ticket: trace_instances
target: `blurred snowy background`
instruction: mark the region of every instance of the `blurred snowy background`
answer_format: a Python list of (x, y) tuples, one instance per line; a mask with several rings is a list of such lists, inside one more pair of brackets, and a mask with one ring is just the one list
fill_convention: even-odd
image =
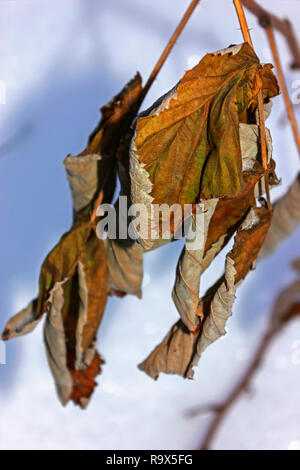
[[(98, 121), (100, 105), (106, 103), (139, 69), (145, 81), (190, 0), (63, 0), (0, 0), (0, 79), (6, 83), (6, 104), (1, 104), (0, 172), (1, 188), (1, 223), (0, 326), (1, 332), (8, 317), (25, 305), (37, 292), (39, 268), (44, 257), (71, 224), (71, 205), (68, 185), (61, 162), (68, 153), (76, 154), (84, 148), (88, 135)], [(64, 409), (59, 404), (44, 353), (41, 326), (32, 335), (7, 343), (5, 364), (0, 365), (0, 449), (191, 449), (197, 446), (209, 421), (209, 416), (186, 419), (185, 412), (190, 406), (221, 400), (239, 377), (265, 328), (274, 297), (294, 276), (289, 266), (292, 259), (299, 255), (299, 229), (271, 258), (260, 263), (239, 289), (233, 316), (228, 325), (228, 335), (204, 352), (193, 382), (162, 374), (156, 383), (135, 367), (162, 338), (178, 316), (171, 300), (176, 262), (181, 249), (181, 241), (145, 256), (145, 288), (142, 302), (132, 297), (110, 300), (98, 338), (99, 350), (107, 361), (88, 410), (82, 411), (71, 404)], [(250, 395), (242, 397), (227, 418), (214, 443), (215, 449), (300, 449), (300, 407), (299, 398), (300, 376), (300, 321), (295, 321), (281, 335), (270, 351), (255, 381)], [(188, 68), (196, 64), (204, 54), (242, 41), (231, 0), (202, 0), (146, 99), (145, 107), (173, 86)], [(283, 100), (277, 97), (268, 126), (272, 129), (277, 170), (283, 184), (273, 192), (273, 199), (281, 195), (292, 181), (299, 167), (298, 158), (291, 131), (285, 120)], [(300, 0), (261, 0), (261, 4), (280, 16), (288, 16), (299, 32)], [(256, 50), (262, 62), (271, 62), (271, 57), (265, 35), (252, 15), (247, 14)], [(287, 69), (291, 59), (284, 40), (277, 36), (290, 93), (292, 81), (300, 78), (300, 72)], [(223, 270), (223, 258), (213, 264), (201, 286), (207, 287)]]

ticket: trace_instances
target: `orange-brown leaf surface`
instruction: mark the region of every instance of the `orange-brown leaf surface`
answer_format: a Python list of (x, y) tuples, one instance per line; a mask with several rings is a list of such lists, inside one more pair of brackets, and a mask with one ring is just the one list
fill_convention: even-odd
[[(121, 141), (125, 135), (129, 132), (131, 123), (136, 114), (139, 103), (139, 99), (142, 89), (142, 79), (138, 72), (135, 77), (107, 104), (101, 108), (101, 112), (102, 116), (98, 125), (89, 137), (89, 141), (87, 146), (79, 155), (74, 157), (68, 155), (64, 162), (71, 189), (75, 215), (93, 203), (100, 191), (103, 191), (103, 203), (110, 203), (113, 197), (116, 187), (117, 160), (116, 155)], [(124, 158), (129, 159), (128, 153)]]
[(71, 369), (71, 372), (73, 380), (73, 389), (70, 398), (74, 403), (78, 405), (82, 408), (85, 408), (88, 403), (96, 385), (95, 377), (101, 373), (101, 365), (105, 363), (101, 358), (98, 353), (96, 353), (91, 363), (86, 369), (80, 370)]
[(103, 241), (98, 239), (94, 234), (86, 244), (85, 250), (80, 259), (78, 267), (79, 283), (80, 309), (79, 314), (77, 336), (77, 361), (84, 364), (84, 354), (91, 346), (95, 340), (96, 336), (104, 311), (107, 299), (107, 273), (106, 252)]
[(47, 256), (42, 265), (39, 282), (39, 295), (37, 304), (36, 315), (38, 317), (47, 311), (47, 304), (51, 290), (57, 282), (67, 281), (74, 273), (77, 267), (78, 262), (87, 240), (91, 231), (91, 226), (87, 223), (74, 226), (71, 230), (64, 234), (60, 240)]
[(208, 291), (206, 295), (200, 300), (199, 307), (202, 313), (202, 320), (198, 334), (190, 332), (181, 320), (174, 325), (164, 339), (145, 360), (138, 367), (156, 380), (160, 372), (183, 375), (181, 376), (191, 378), (193, 375), (193, 367), (197, 364), (202, 353), (210, 344), (226, 333), (225, 328), (226, 321), (232, 315), (232, 307), (235, 297), (236, 286), (251, 268), (263, 243), (271, 221), (271, 214), (266, 208), (252, 208), (244, 221), (238, 228), (233, 247), (226, 257), (225, 274)]
[[(234, 46), (223, 52), (208, 54), (191, 70), (187, 72), (175, 87), (137, 120), (135, 136), (132, 145), (132, 170), (131, 174), (137, 185), (144, 184), (144, 189), (155, 203), (193, 203), (199, 199), (233, 195), (244, 190), (245, 184), (242, 173), (242, 162), (239, 138), (239, 123), (243, 115), (251, 105), (256, 103), (259, 90), (264, 86), (264, 97), (268, 99), (278, 94), (279, 90), (276, 79), (270, 69), (270, 65), (261, 65), (252, 48), (246, 43), (239, 46)], [(145, 171), (148, 176), (148, 186), (146, 180)]]
[[(120, 197), (115, 205), (118, 217), (117, 227), (128, 228), (131, 218), (126, 210), (131, 202), (147, 206), (140, 225), (148, 225), (153, 204), (164, 204), (168, 208), (179, 202), (179, 212), (183, 204), (191, 204), (190, 218), (197, 233), (203, 233), (203, 241), (194, 251), (187, 241), (178, 262), (173, 293), (173, 299), (181, 318), (140, 368), (156, 379), (161, 371), (192, 377), (194, 367), (205, 348), (225, 333), (225, 322), (231, 314), (237, 285), (251, 269), (262, 245), (271, 221), (271, 213), (263, 207), (256, 207), (256, 192), (258, 183), (264, 174), (261, 161), (260, 134), (257, 119), (257, 95), (262, 90), (267, 113), (271, 99), (280, 92), (270, 65), (262, 65), (251, 47), (247, 43), (206, 55), (192, 70), (188, 71), (173, 89), (136, 118), (142, 95), (141, 77), (138, 73), (109, 103), (101, 108), (102, 119), (90, 136), (87, 147), (77, 156), (68, 155), (64, 162), (71, 190), (74, 219), (73, 225), (46, 257), (41, 269), (38, 296), (23, 310), (9, 321), (3, 334), (5, 340), (31, 332), (45, 312), (44, 337), (47, 357), (59, 398), (64, 405), (70, 401), (85, 408), (96, 385), (95, 379), (104, 363), (96, 349), (97, 334), (109, 294), (142, 296), (143, 252), (160, 246), (172, 240), (182, 221), (171, 217), (171, 226), (163, 233), (161, 225), (164, 215), (159, 216), (155, 229), (160, 237), (147, 240), (140, 236), (136, 239), (115, 240), (109, 232), (105, 243), (97, 237), (96, 220), (98, 204), (112, 202), (117, 187), (116, 180), (118, 174), (121, 186), (120, 195), (131, 196), (123, 209)], [(199, 300), (200, 276), (235, 233), (234, 245), (226, 257), (224, 274)], [(271, 137), (267, 130), (269, 176), (274, 169)], [(203, 208), (203, 228), (198, 223), (196, 213), (201, 204)]]

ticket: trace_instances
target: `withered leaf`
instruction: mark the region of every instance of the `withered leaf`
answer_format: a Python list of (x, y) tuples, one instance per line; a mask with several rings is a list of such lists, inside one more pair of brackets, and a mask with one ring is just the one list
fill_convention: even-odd
[(293, 269), (297, 270), (295, 271), (300, 271), (300, 258), (296, 259), (292, 262), (292, 265)]
[(79, 291), (80, 303), (78, 321), (76, 335), (76, 369), (80, 369), (89, 364), (90, 360), (89, 356), (93, 348), (97, 333), (104, 311), (107, 299), (107, 261), (106, 252), (103, 241), (99, 239), (93, 234), (86, 243), (85, 249), (80, 258), (78, 265)]
[(36, 305), (37, 299), (33, 299), (26, 308), (22, 310), (9, 320), (2, 335), (3, 340), (11, 339), (29, 333), (34, 330), (34, 328), (39, 324), (40, 318), (36, 319)]
[[(43, 312), (47, 311), (44, 329), (44, 335), (47, 355), (51, 371), (55, 380), (57, 391), (61, 401), (64, 405), (71, 399), (82, 407), (86, 406), (95, 386), (95, 376), (100, 370), (100, 364), (103, 362), (95, 349), (96, 336), (103, 314), (107, 297), (107, 275), (106, 254), (103, 241), (98, 239), (93, 231), (86, 232), (88, 226), (86, 224), (79, 235), (74, 229), (63, 237), (61, 241), (52, 251), (46, 259), (41, 270), (40, 293), (39, 299), (34, 301), (25, 309), (14, 317), (7, 324), (2, 338), (6, 340), (30, 332), (37, 325)], [(39, 305), (45, 306), (39, 311)]]
[(87, 405), (97, 383), (95, 381), (95, 377), (101, 373), (101, 367), (104, 363), (103, 359), (99, 355), (97, 351), (96, 351), (90, 364), (84, 369), (79, 370), (71, 369), (71, 371), (73, 382), (73, 387), (70, 399), (71, 400), (82, 408), (86, 408)]
[(36, 318), (47, 311), (47, 304), (51, 290), (52, 290), (56, 283), (68, 280), (75, 272), (81, 254), (84, 249), (87, 240), (91, 232), (92, 228), (88, 221), (87, 223), (75, 225), (72, 229), (62, 236), (61, 240), (58, 243), (47, 256), (42, 265), (40, 274), (39, 285), (39, 293), (36, 310)]
[(79, 155), (74, 157), (68, 155), (64, 161), (71, 190), (75, 216), (94, 202), (101, 189), (103, 192), (103, 203), (110, 203), (113, 197), (116, 187), (116, 179), (117, 163), (116, 154), (122, 138), (128, 133), (132, 121), (135, 116), (139, 102), (139, 98), (142, 90), (141, 81), (141, 77), (139, 73), (106, 105), (101, 108), (102, 117), (97, 127), (90, 136), (88, 146)]
[(116, 153), (121, 139), (128, 131), (137, 110), (141, 89), (141, 78), (138, 73), (116, 97), (101, 109), (102, 119), (90, 138), (87, 148), (76, 157), (67, 156), (65, 163), (71, 189), (75, 223), (48, 255), (42, 265), (39, 284), (39, 296), (27, 308), (9, 321), (3, 334), (5, 340), (31, 331), (40, 319), (43, 313), (47, 313), (45, 324), (45, 341), (48, 359), (60, 399), (65, 404), (71, 399), (82, 407), (86, 406), (95, 386), (95, 377), (100, 371), (101, 359), (95, 349), (96, 335), (105, 307), (107, 296), (107, 263), (104, 243), (95, 236), (94, 220), (89, 219), (96, 199), (101, 192), (103, 196), (102, 202), (111, 202), (116, 186)]
[(225, 274), (208, 292), (201, 300), (199, 305), (203, 314), (203, 320), (200, 326), (198, 334), (193, 333), (188, 330), (181, 320), (176, 323), (162, 342), (139, 367), (149, 375), (156, 379), (160, 372), (178, 374), (189, 378), (193, 377), (193, 367), (197, 364), (201, 354), (210, 344), (226, 333), (225, 326), (227, 320), (231, 314), (232, 307), (235, 297), (236, 286), (245, 276), (252, 266), (263, 243), (271, 221), (271, 215), (266, 208), (252, 208), (244, 221), (238, 229), (235, 239), (233, 249), (226, 255)]
[(135, 241), (132, 243), (126, 243), (122, 240), (114, 240), (107, 238), (105, 243), (107, 254), (108, 282), (108, 290), (111, 294), (116, 293), (121, 293), (134, 295), (141, 299), (142, 296), (143, 264), (143, 251), (141, 245)]
[[(250, 209), (255, 203), (255, 199), (254, 194), (256, 185), (264, 172), (254, 164), (253, 169), (243, 173), (245, 184), (244, 190), (233, 196), (225, 196), (218, 199), (211, 199), (207, 201), (202, 201), (204, 208), (205, 231), (203, 239), (204, 245), (201, 249), (188, 254), (184, 248), (177, 267), (176, 282), (173, 292), (173, 299), (183, 322), (190, 331), (194, 331), (201, 317), (202, 313), (198, 306), (199, 300), (199, 283), (201, 275), (221, 249), (226, 245), (245, 216)], [(209, 206), (213, 207), (212, 211), (208, 210)]]
[(95, 377), (101, 370), (100, 366), (103, 362), (95, 349), (96, 335), (104, 310), (107, 296), (106, 277), (106, 258), (103, 243), (93, 235), (86, 244), (85, 252), (81, 256), (74, 276), (66, 282), (56, 284), (51, 297), (50, 310), (45, 323), (45, 343), (49, 363), (61, 402), (65, 405), (70, 399), (82, 407), (86, 406), (96, 384)]
[(87, 221), (85, 223), (74, 225), (72, 229), (63, 235), (61, 239), (46, 257), (41, 268), (39, 283), (39, 296), (31, 302), (28, 307), (11, 318), (8, 322), (2, 336), (6, 340), (24, 334), (33, 330), (41, 318), (42, 314), (48, 311), (48, 308), (52, 301), (53, 293), (58, 285), (66, 283), (74, 274), (83, 249), (92, 229), (91, 225)]
[(243, 173), (244, 182), (244, 190), (234, 195), (226, 196), (220, 198), (211, 219), (206, 241), (205, 252), (210, 249), (211, 246), (219, 240), (221, 236), (225, 236), (226, 242), (229, 240), (234, 233), (237, 227), (250, 209), (255, 203), (254, 190), (255, 192), (255, 186), (263, 174), (262, 170), (258, 168)]
[(187, 376), (187, 368), (194, 354), (195, 344), (197, 337), (186, 328), (183, 322), (180, 319), (171, 329), (164, 339), (142, 363), (137, 367), (155, 380), (157, 379), (160, 373), (175, 374), (185, 377)]
[(184, 324), (190, 331), (194, 331), (198, 326), (200, 319), (198, 313), (200, 278), (203, 271), (203, 261), (206, 241), (209, 225), (219, 199), (213, 199), (203, 202), (203, 227), (197, 226), (196, 216), (192, 214), (192, 228), (196, 236), (198, 231), (199, 241), (203, 241), (197, 250), (188, 249), (187, 243), (183, 249), (177, 265), (175, 283), (172, 294), (173, 300)]
[(87, 155), (83, 158), (82, 156), (73, 156), (69, 155), (65, 158), (64, 163), (71, 191), (74, 213), (76, 214), (91, 204), (95, 197), (102, 188), (102, 184), (99, 185), (99, 165), (103, 158), (98, 154), (92, 153)]
[(271, 224), (272, 215), (265, 207), (252, 207), (246, 218), (238, 230), (236, 236), (234, 245), (230, 253), (230, 255), (234, 261), (234, 266), (237, 272), (235, 278), (235, 284), (236, 284), (243, 280), (252, 267), (262, 247)]
[[(132, 198), (133, 202), (164, 203), (171, 205), (175, 203), (185, 204), (196, 202), (199, 198), (204, 199), (236, 194), (244, 189), (244, 182), (242, 174), (242, 162), (239, 138), (239, 122), (242, 115), (251, 105), (256, 103), (259, 90), (265, 85), (264, 94), (267, 99), (278, 94), (279, 90), (275, 76), (271, 72), (269, 65), (262, 66), (252, 48), (246, 43), (216, 54), (207, 54), (192, 70), (188, 71), (174, 88), (137, 119), (135, 134), (131, 147), (131, 160)], [(261, 72), (268, 79), (262, 80)]]
[[(210, 215), (209, 227), (205, 229), (204, 246), (192, 254), (184, 249), (178, 262), (175, 285), (173, 291), (173, 299), (183, 322), (189, 331), (195, 332), (203, 314), (199, 308), (199, 284), (201, 273), (229, 240), (245, 215), (255, 203), (255, 188), (264, 173), (260, 161), (260, 143), (259, 128), (255, 121), (258, 91), (264, 87), (265, 117), (270, 113), (271, 98), (279, 93), (278, 85), (269, 65), (261, 67), (254, 51), (245, 43), (214, 54), (209, 54), (169, 92), (158, 100), (150, 109), (140, 114), (135, 127), (135, 134), (131, 146), (131, 193), (133, 202), (145, 204), (148, 210), (147, 219), (143, 224), (144, 229), (151, 221), (152, 208), (154, 203), (193, 203), (197, 201), (205, 205), (210, 201), (214, 204), (214, 209)], [(153, 249), (153, 241), (141, 236), (139, 241), (146, 250)], [(269, 162), (273, 167), (271, 135), (267, 129)], [(190, 190), (194, 187), (193, 196)]]
[(64, 302), (63, 288), (61, 283), (57, 283), (53, 289), (50, 310), (48, 315), (47, 315), (44, 327), (44, 337), (48, 361), (52, 374), (55, 380), (58, 395), (63, 405), (67, 403), (72, 392), (73, 384), (71, 373), (68, 367), (67, 346), (62, 314), (61, 312)]

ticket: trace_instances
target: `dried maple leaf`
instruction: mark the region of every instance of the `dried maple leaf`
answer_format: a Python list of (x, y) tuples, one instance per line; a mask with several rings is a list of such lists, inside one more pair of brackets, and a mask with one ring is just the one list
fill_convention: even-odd
[[(243, 190), (242, 163), (239, 135), (239, 123), (243, 115), (251, 105), (256, 103), (259, 90), (263, 88), (265, 99), (276, 96), (279, 91), (276, 79), (270, 70), (270, 65), (261, 65), (252, 48), (247, 43), (212, 54), (207, 54), (192, 70), (188, 71), (175, 87), (154, 104), (148, 111), (141, 114), (136, 123), (135, 134), (131, 147), (132, 199), (134, 203), (143, 201), (173, 205), (174, 203), (187, 204), (196, 202), (199, 198), (204, 199), (236, 194)], [(268, 79), (262, 80), (266, 75)]]
[[(204, 232), (203, 241), (198, 250), (190, 250), (187, 243), (183, 249), (177, 265), (175, 284), (172, 293), (173, 300), (184, 324), (191, 331), (195, 331), (200, 321), (198, 310), (199, 299), (200, 281), (201, 274), (205, 269), (205, 245), (211, 219), (218, 203), (218, 199), (211, 199), (203, 202), (204, 220), (203, 228)], [(198, 227), (192, 216), (193, 222), (193, 230), (202, 233), (202, 227)]]
[(276, 335), (289, 321), (300, 315), (300, 280), (299, 276), (300, 266), (300, 259), (295, 259), (291, 264), (292, 268), (297, 272), (298, 278), (286, 287), (278, 294), (276, 299), (274, 303), (273, 312), (271, 318), (271, 327)]
[(28, 333), (33, 330), (41, 318), (43, 313), (47, 312), (44, 330), (45, 345), (49, 364), (55, 381), (58, 394), (62, 403), (66, 404), (72, 397), (74, 389), (74, 373), (77, 378), (88, 373), (90, 377), (90, 392), (84, 394), (82, 404), (78, 395), (80, 388), (77, 387), (76, 403), (86, 407), (87, 399), (94, 389), (94, 378), (90, 374), (98, 369), (91, 366), (97, 354), (95, 347), (96, 334), (104, 311), (107, 295), (106, 253), (103, 242), (98, 239), (90, 227), (84, 226), (78, 238), (77, 228), (67, 233), (54, 249), (50, 253), (43, 264), (40, 277), (40, 293), (39, 298), (35, 300), (24, 310), (11, 319), (7, 324), (3, 336), (5, 340)]
[(73, 381), (73, 388), (71, 393), (70, 398), (74, 403), (78, 404), (81, 408), (85, 408), (87, 405), (94, 388), (97, 384), (94, 379), (101, 371), (101, 366), (104, 362), (100, 357), (98, 353), (96, 353), (93, 358), (89, 366), (83, 370), (77, 370), (71, 368), (71, 372)]
[(90, 137), (88, 147), (79, 155), (75, 157), (68, 156), (64, 162), (71, 189), (75, 223), (48, 255), (42, 265), (39, 284), (39, 295), (28, 307), (8, 321), (2, 338), (6, 340), (30, 332), (39, 322), (43, 314), (47, 313), (44, 328), (44, 337), (49, 365), (53, 375), (60, 400), (65, 405), (70, 399), (82, 407), (86, 406), (96, 384), (95, 377), (100, 372), (103, 361), (95, 349), (96, 337), (106, 303), (108, 290), (107, 279), (107, 261), (105, 247), (103, 241), (97, 238), (91, 212), (101, 192), (102, 202), (111, 202), (115, 189), (115, 179), (117, 162), (116, 154), (122, 135), (127, 133), (136, 110), (141, 89), (141, 77), (137, 75), (121, 92), (102, 109), (102, 118), (99, 125)]
[[(227, 243), (251, 207), (255, 205), (256, 188), (264, 173), (260, 160), (260, 148), (259, 125), (254, 123), (257, 118), (256, 97), (259, 89), (263, 87), (265, 102), (264, 109), (266, 119), (270, 113), (271, 107), (270, 99), (278, 93), (278, 85), (269, 65), (262, 67), (252, 49), (246, 44), (213, 54), (209, 54), (168, 93), (162, 97), (148, 110), (140, 114), (137, 121), (131, 147), (131, 187), (132, 201), (137, 204), (144, 203), (148, 209), (147, 217), (140, 222), (147, 234), (153, 229), (153, 208), (155, 204), (168, 202), (169, 206), (178, 203), (202, 204), (205, 214), (205, 230), (203, 247), (191, 252), (185, 248), (178, 261), (173, 299), (184, 324), (192, 332), (197, 328), (202, 315), (198, 308), (200, 276), (212, 260)], [(220, 167), (220, 178), (224, 184), (234, 181), (234, 171), (229, 167), (235, 162), (239, 171), (239, 185), (223, 192), (218, 189), (206, 193), (202, 187), (210, 161), (215, 161), (216, 168)], [(156, 248), (162, 241), (147, 237), (142, 234), (138, 240), (146, 251)], [(272, 139), (267, 128), (269, 171), (274, 171), (275, 164), (272, 159)], [(192, 193), (187, 192), (193, 181), (198, 188)], [(178, 226), (174, 224), (170, 231), (175, 232)], [(209, 176), (209, 181), (213, 184), (213, 177)]]
[[(271, 221), (271, 215), (266, 208), (252, 208), (244, 221), (238, 228), (233, 247), (226, 257), (225, 270), (224, 276), (219, 280), (215, 284), (200, 301), (199, 306), (202, 312), (203, 318), (199, 328), (199, 332), (190, 332), (181, 320), (176, 323), (161, 343), (155, 349), (145, 361), (138, 367), (156, 380), (160, 372), (183, 375), (181, 376), (191, 378), (193, 375), (193, 368), (198, 362), (200, 356), (207, 346), (225, 334), (225, 324), (230, 315), (235, 297), (236, 286), (246, 275), (251, 268), (263, 243)], [(215, 250), (214, 245), (210, 249)], [(207, 256), (210, 256), (208, 251)]]

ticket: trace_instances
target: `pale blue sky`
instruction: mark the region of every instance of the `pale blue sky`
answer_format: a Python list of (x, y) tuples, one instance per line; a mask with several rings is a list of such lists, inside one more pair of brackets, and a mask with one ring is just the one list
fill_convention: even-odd
[[(1, 79), (7, 83), (6, 105), (0, 105), (2, 131), (0, 141), (1, 217), (0, 330), (10, 315), (23, 306), (36, 294), (40, 264), (49, 250), (71, 223), (71, 208), (69, 190), (61, 162), (68, 153), (76, 154), (84, 147), (89, 133), (98, 121), (99, 109), (139, 70), (145, 80), (189, 2), (185, 0), (112, 0), (108, 2), (92, 0), (48, 0), (2, 1), (0, 5), (0, 29)], [(7, 344), (7, 365), (0, 365), (0, 448), (192, 448), (198, 442), (208, 418), (184, 419), (183, 412), (189, 405), (220, 399), (243, 369), (246, 359), (261, 335), (275, 295), (293, 276), (289, 266), (290, 259), (299, 254), (299, 229), (272, 258), (261, 263), (239, 290), (233, 318), (228, 325), (228, 335), (208, 350), (201, 360), (193, 382), (165, 375), (155, 383), (135, 367), (162, 338), (177, 317), (171, 294), (180, 243), (147, 255), (145, 263), (147, 284), (142, 301), (130, 297), (110, 300), (99, 335), (99, 349), (107, 361), (89, 409), (85, 413), (70, 405), (65, 409), (60, 407), (44, 354), (41, 327), (31, 335)], [(288, 448), (291, 442), (300, 441), (300, 410), (298, 397), (300, 366), (291, 362), (294, 342), (300, 339), (300, 324), (295, 322), (279, 339), (256, 381), (254, 398), (242, 400), (227, 420), (216, 442), (216, 448)], [(206, 53), (242, 41), (231, 0), (202, 0), (144, 103), (146, 107), (173, 86), (189, 67)], [(289, 127), (280, 124), (284, 119), (282, 100), (278, 98), (268, 123), (274, 138), (274, 155), (283, 185), (275, 191), (275, 197), (285, 191), (299, 168), (298, 158)], [(300, 5), (294, 0), (261, 1), (279, 15), (287, 14), (299, 31)], [(264, 33), (257, 25), (255, 18), (248, 15), (257, 52), (263, 63), (271, 60)], [(287, 70), (290, 57), (283, 40), (278, 37), (289, 89), (293, 80), (300, 78), (300, 72)], [(204, 286), (208, 285), (222, 269), (222, 258), (204, 278)], [(10, 147), (7, 143), (11, 138), (15, 144)]]

